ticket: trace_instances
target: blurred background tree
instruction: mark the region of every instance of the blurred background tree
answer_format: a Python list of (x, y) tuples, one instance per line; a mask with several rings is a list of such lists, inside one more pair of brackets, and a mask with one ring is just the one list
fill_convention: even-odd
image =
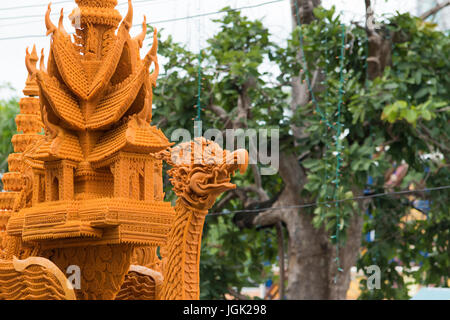
[[(450, 226), (448, 206), (449, 189), (354, 200), (349, 199), (381, 193), (449, 186), (449, 36), (427, 20), (433, 12), (417, 17), (399, 13), (375, 22), (373, 12), (367, 10), (367, 25), (351, 24), (343, 26), (340, 16), (334, 10), (321, 9), (319, 0), (291, 0), (293, 30), (287, 42), (281, 45), (271, 41), (271, 33), (260, 20), (250, 20), (238, 11), (225, 8), (226, 14), (215, 22), (221, 27), (201, 52), (203, 128), (234, 129), (280, 129), (280, 165), (278, 173), (272, 176), (260, 175), (261, 165), (252, 165), (245, 175), (236, 175), (234, 181), (238, 187), (220, 197), (206, 221), (201, 258), (201, 298), (213, 299), (229, 297), (245, 299), (241, 288), (258, 285), (269, 278), (280, 284), (280, 297), (291, 299), (345, 299), (353, 266), (366, 273), (366, 266), (377, 265), (381, 271), (381, 290), (368, 290), (365, 280), (361, 282), (361, 299), (407, 299), (409, 285), (418, 284), (448, 287)], [(193, 119), (196, 115), (198, 80), (198, 55), (161, 32), (159, 54), (164, 65), (154, 95), (153, 124), (161, 128), (169, 138), (176, 128), (193, 129)], [(7, 170), (7, 156), (12, 151), (11, 138), (16, 129), (14, 119), (19, 110), (16, 98), (0, 101), (2, 145), (0, 174)], [(285, 268), (274, 276), (272, 266), (285, 264)], [(165, 178), (167, 199), (175, 198)], [(346, 200), (336, 205), (322, 204), (335, 199)], [(366, 9), (370, 9), (370, 0), (365, 0)], [(319, 205), (301, 207), (312, 202)]]
[[(226, 214), (208, 216), (205, 228), (201, 262), (201, 298), (219, 299), (229, 295), (242, 300), (241, 288), (256, 285), (273, 276), (271, 265), (280, 263), (280, 255), (286, 260), (286, 272), (279, 286), (288, 288), (281, 296), (291, 299), (345, 299), (349, 285), (351, 267), (356, 265), (365, 272), (364, 267), (375, 264), (381, 268), (382, 290), (368, 290), (366, 284), (361, 282), (362, 298), (407, 298), (408, 285), (395, 267), (402, 266), (403, 272), (412, 276), (415, 283), (448, 286), (449, 254), (448, 190), (342, 202), (338, 206), (322, 205), (305, 208), (291, 208), (303, 204), (350, 198), (379, 193), (449, 185), (448, 163), (449, 37), (432, 24), (408, 14), (396, 15), (366, 26), (355, 24), (345, 26), (343, 68), (340, 64), (342, 24), (334, 9), (326, 10), (319, 6), (320, 1), (298, 1), (297, 5), (292, 1), (294, 27), (291, 37), (283, 47), (270, 41), (270, 34), (261, 21), (251, 21), (239, 12), (225, 8), (226, 16), (215, 21), (220, 25), (219, 32), (208, 41), (209, 46), (202, 51), (202, 82), (203, 128), (236, 129), (257, 129), (280, 128), (280, 166), (278, 174), (271, 176), (260, 175), (260, 165), (253, 165), (245, 175), (236, 177), (237, 189), (226, 194), (218, 201), (212, 211)], [(162, 128), (169, 137), (174, 129), (181, 127), (193, 130), (193, 119), (196, 115), (198, 64), (197, 55), (163, 34), (159, 52), (165, 62), (154, 96), (154, 123)], [(341, 135), (337, 137), (335, 129), (327, 126), (316, 109), (304, 75), (309, 76), (318, 105), (332, 124), (338, 122), (336, 114), (342, 87)], [(428, 204), (422, 218), (409, 218), (419, 200)], [(368, 241), (362, 236), (371, 231), (375, 231), (375, 238)], [(340, 155), (335, 151), (337, 138), (342, 148)], [(300, 51), (300, 32), (303, 36), (304, 52)], [(336, 240), (335, 233), (338, 222), (341, 236)], [(395, 176), (395, 167), (402, 169), (404, 174)], [(242, 209), (255, 211), (249, 213), (232, 213)], [(336, 248), (339, 248), (339, 264), (336, 263)], [(369, 9), (367, 20), (374, 21)], [(337, 154), (340, 158), (340, 166), (337, 170)], [(297, 14), (303, 24), (297, 25)], [(304, 66), (302, 54), (307, 62)]]

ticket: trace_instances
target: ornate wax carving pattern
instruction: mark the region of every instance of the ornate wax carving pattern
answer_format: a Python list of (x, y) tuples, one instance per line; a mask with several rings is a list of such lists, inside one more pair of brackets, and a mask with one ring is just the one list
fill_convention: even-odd
[[(168, 172), (171, 177), (173, 189), (179, 198), (176, 204), (176, 219), (170, 234), (168, 243), (164, 248), (163, 266), (162, 267), (164, 280), (159, 299), (199, 299), (199, 272), (201, 237), (205, 216), (214, 203), (215, 199), (224, 191), (235, 188), (234, 184), (230, 183), (230, 177), (236, 170), (245, 171), (248, 163), (248, 153), (244, 150), (238, 150), (232, 153), (222, 149), (215, 143), (202, 138), (198, 138), (191, 142), (181, 144), (170, 151), (164, 153), (164, 158), (173, 167)], [(200, 147), (195, 149), (195, 144)]]
[(0, 261), (0, 300), (41, 300), (45, 299), (50, 300), (66, 300), (67, 297), (64, 290), (60, 284), (57, 278), (52, 271), (38, 265), (31, 265), (22, 272), (16, 271), (12, 262), (10, 261)]
[[(159, 74), (157, 29), (153, 34), (153, 44), (144, 58), (139, 57), (147, 29), (145, 17), (141, 33), (132, 39), (129, 32), (134, 20), (131, 0), (123, 20), (116, 8), (117, 0), (75, 0), (79, 7), (69, 17), (75, 27), (74, 41), (64, 28), (62, 11), (58, 26), (52, 23), (50, 4), (45, 17), (46, 33), (52, 37), (46, 65), (42, 51), (39, 67), (36, 49), (26, 52), (26, 66), (29, 73), (24, 91), (27, 97), (21, 100), (21, 113), (16, 119), (17, 126), (23, 131), (12, 138), (15, 153), (8, 159), (12, 171), (2, 176), (6, 192), (0, 193), (0, 299), (72, 299), (76, 293), (76, 299), (199, 299), (199, 270), (201, 238), (205, 216), (221, 193), (236, 187), (229, 181), (236, 170), (246, 171), (248, 154), (244, 149), (232, 152), (221, 149), (216, 143), (200, 138), (173, 148), (162, 131), (151, 125), (152, 109), (152, 89)], [(81, 288), (71, 291), (61, 285), (62, 274), (73, 264), (81, 270)], [(178, 199), (174, 208), (164, 200), (163, 183), (163, 159), (172, 167), (168, 173)], [(14, 257), (25, 260), (14, 265)], [(162, 260), (155, 253), (159, 246)], [(148, 71), (153, 63), (154, 72)], [(39, 134), (43, 126), (45, 135)]]
[(67, 270), (67, 266), (74, 265), (79, 266), (81, 271), (81, 290), (75, 290), (78, 299), (85, 300), (91, 300), (102, 299), (109, 300), (114, 299), (124, 279), (125, 274), (128, 272), (133, 247), (125, 245), (103, 245), (99, 246), (76, 247), (72, 248), (47, 250), (41, 254), (52, 261), (62, 270)]

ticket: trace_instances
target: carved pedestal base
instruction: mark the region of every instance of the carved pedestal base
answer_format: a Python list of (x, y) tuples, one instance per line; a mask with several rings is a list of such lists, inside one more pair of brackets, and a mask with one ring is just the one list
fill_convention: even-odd
[(80, 288), (75, 290), (78, 300), (113, 300), (118, 292), (129, 269), (133, 246), (122, 244), (118, 245), (105, 245), (55, 249), (44, 252), (43, 255), (57, 265), (63, 272), (67, 271), (69, 266), (76, 266), (68, 270), (72, 270), (67, 275), (68, 279), (73, 273), (77, 265), (80, 269), (81, 279)]

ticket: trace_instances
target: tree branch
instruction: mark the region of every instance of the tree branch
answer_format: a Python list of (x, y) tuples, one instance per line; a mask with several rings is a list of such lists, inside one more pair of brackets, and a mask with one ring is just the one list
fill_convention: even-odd
[(166, 117), (162, 117), (158, 122), (156, 125), (158, 128), (165, 127), (163, 126), (167, 125), (168, 121)]
[(450, 0), (448, 0), (444, 2), (440, 4), (439, 4), (427, 11), (423, 13), (420, 17), (423, 21), (424, 20), (431, 16), (436, 14), (437, 12), (446, 7), (450, 5)]
[(450, 111), (450, 106), (449, 106), (442, 108), (435, 111), (436, 113), (441, 112), (445, 112)]
[(230, 190), (215, 206), (215, 211), (221, 211), (226, 205), (229, 201), (237, 197), (238, 197), (238, 195), (235, 191), (234, 193), (235, 190)]
[(319, 70), (317, 69), (316, 69), (313, 74), (313, 76), (311, 84), (311, 90), (313, 90), (314, 91), (316, 84), (319, 74)]
[(369, 21), (372, 21), (373, 23), (374, 18), (374, 11), (372, 8), (371, 4), (371, 0), (365, 0), (366, 16), (366, 28), (368, 35), (372, 35), (376, 33), (372, 23), (369, 23)]
[(279, 197), (271, 206), (273, 209), (261, 212), (253, 219), (253, 224), (261, 226), (265, 226), (274, 225), (280, 221), (282, 221), (288, 224), (288, 222), (284, 220), (286, 215), (292, 214), (292, 209), (276, 209), (280, 207), (292, 205), (297, 205), (301, 203), (299, 196), (302, 189), (306, 181), (306, 176), (302, 169), (298, 163), (297, 157), (295, 154), (283, 153), (280, 156), (280, 162), (279, 173), (283, 180), (284, 184), (284, 188)]
[(421, 123), (419, 123), (419, 127), (423, 130), (417, 130), (418, 134), (422, 137), (421, 138), (430, 143), (436, 146), (442, 150), (448, 153), (450, 152), (450, 148), (437, 141), (433, 139), (430, 131)]
[(261, 201), (265, 201), (269, 200), (269, 197), (264, 189), (263, 190), (262, 184), (262, 180), (260, 172), (258, 166), (255, 164), (251, 164), (251, 166), (253, 173), (255, 182), (255, 186), (251, 186), (258, 195)]
[(240, 200), (243, 204), (244, 208), (246, 208), (251, 205), (258, 202), (254, 199), (248, 196), (247, 193), (251, 191), (252, 193), (253, 191), (254, 190), (249, 190), (248, 187), (239, 187), (234, 190), (231, 190), (235, 193), (236, 193)]
[[(272, 226), (278, 223), (281, 219), (280, 210), (275, 209), (273, 210), (269, 210), (261, 212), (253, 219), (253, 224), (259, 226)], [(275, 206), (277, 202), (273, 205)]]
[(247, 79), (240, 89), (239, 95), (237, 103), (237, 107), (238, 113), (236, 118), (233, 122), (233, 128), (247, 128), (247, 120), (251, 117), (250, 112), (251, 104), (251, 100), (248, 93), (249, 89), (254, 88), (257, 83), (255, 78), (252, 77)]
[(228, 129), (233, 127), (230, 125), (233, 123), (232, 122), (227, 112), (221, 107), (217, 105), (213, 104), (209, 104), (207, 107), (207, 109), (211, 110), (214, 114), (215, 113), (224, 124), (224, 127)]
[(235, 298), (239, 300), (250, 300), (248, 296), (242, 294), (231, 288), (229, 288), (228, 291), (229, 294)]
[(248, 192), (253, 192), (257, 194), (259, 198), (260, 201), (257, 202), (265, 201), (269, 200), (269, 198), (266, 192), (261, 188), (263, 187), (258, 187), (255, 185), (248, 185), (250, 186), (241, 187), (240, 189), (245, 191)]
[(365, 0), (366, 14), (366, 23), (365, 25), (368, 38), (368, 56), (367, 60), (368, 66), (368, 77), (371, 81), (382, 75), (386, 66), (391, 64), (391, 40), (384, 38), (383, 35), (378, 33), (375, 28), (374, 17), (374, 11), (371, 5), (371, 0)]
[(355, 25), (356, 27), (361, 29), (365, 29), (365, 27), (361, 25), (358, 21), (351, 21), (351, 24)]
[[(300, 16), (302, 24), (308, 24), (312, 22), (315, 18), (313, 13), (313, 9), (319, 5), (321, 1), (319, 0), (291, 0), (291, 11), (293, 14), (293, 23), (294, 29), (297, 24), (297, 20), (295, 15), (296, 9), (297, 8), (298, 8), (298, 12), (296, 13)], [(297, 2), (297, 5), (294, 3)]]

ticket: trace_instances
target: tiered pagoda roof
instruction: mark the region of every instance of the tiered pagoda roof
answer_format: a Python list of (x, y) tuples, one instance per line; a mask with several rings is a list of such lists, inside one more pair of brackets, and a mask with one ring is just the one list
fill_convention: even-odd
[[(135, 38), (130, 37), (129, 32), (132, 22), (133, 9), (130, 0), (128, 13), (115, 33), (120, 16), (114, 8), (118, 1), (102, 1), (102, 6), (98, 8), (97, 1), (82, 0), (76, 1), (80, 8), (69, 16), (73, 23), (80, 20), (84, 27), (77, 29), (76, 43), (74, 44), (62, 25), (62, 12), (58, 28), (50, 20), (50, 5), (46, 15), (47, 33), (52, 35), (52, 43), (47, 68), (42, 63), (39, 71), (32, 64), (27, 62), (28, 70), (36, 77), (42, 103), (46, 111), (44, 122), (47, 130), (52, 132), (51, 139), (42, 145), (36, 152), (36, 160), (65, 159), (77, 161), (85, 160), (89, 161), (104, 157), (103, 150), (117, 150), (127, 148), (139, 153), (157, 152), (170, 146), (168, 140), (155, 129), (150, 127), (151, 115), (151, 86), (155, 83), (159, 68), (156, 59), (157, 40), (155, 35), (152, 50), (141, 60), (139, 52), (146, 34), (146, 25), (144, 20), (142, 33)], [(131, 130), (129, 124), (116, 125), (127, 118), (134, 117), (139, 128)], [(155, 70), (151, 75), (148, 70), (153, 61), (155, 65)], [(117, 141), (111, 137), (118, 137)]]
[[(15, 153), (11, 153), (8, 158), (8, 166), (9, 172), (5, 173), (2, 178), (4, 192), (0, 192), (0, 226), (6, 223), (5, 217), (9, 217), (12, 210), (17, 209), (20, 204), (18, 203), (20, 193), (24, 187), (24, 175), (27, 166), (24, 161), (23, 152), (27, 150), (31, 146), (44, 138), (41, 134), (43, 125), (41, 121), (40, 113), (39, 98), (36, 97), (39, 91), (36, 80), (29, 75), (28, 76), (25, 87), (23, 91), (26, 97), (22, 98), (19, 102), (20, 112), (15, 119), (18, 133), (13, 136), (12, 142)], [(36, 65), (38, 58), (35, 46), (30, 54), (26, 51), (30, 58), (30, 63)]]
[[(40, 241), (42, 246), (57, 247), (113, 243), (124, 243), (138, 245), (159, 245), (164, 243), (173, 221), (174, 212), (170, 204), (163, 201), (162, 160), (156, 154), (172, 145), (161, 131), (150, 124), (152, 116), (152, 87), (156, 84), (159, 68), (157, 57), (158, 40), (155, 28), (152, 48), (143, 59), (139, 56), (147, 31), (145, 17), (142, 32), (133, 39), (129, 34), (133, 17), (133, 8), (129, 0), (127, 14), (123, 20), (116, 9), (117, 0), (75, 0), (79, 7), (69, 16), (75, 28), (74, 41), (64, 29), (62, 10), (58, 26), (54, 25), (50, 18), (51, 9), (50, 4), (45, 17), (47, 35), (51, 35), (51, 44), (46, 65), (42, 53), (39, 68), (35, 65), (38, 59), (35, 49), (26, 55), (26, 66), (29, 72), (26, 91), (40, 98), (32, 101), (34, 108), (30, 107), (31, 100), (23, 100), (24, 112), (16, 120), (23, 133), (13, 138), (15, 152), (24, 152), (20, 160), (28, 169), (29, 178), (25, 193), (20, 182), (21, 172), (5, 174), (4, 182), (11, 192), (22, 192), (30, 203), (26, 206), (20, 206), (8, 221), (7, 230), (8, 234), (22, 238), (23, 242)], [(0, 195), (0, 203), (9, 208), (15, 207), (6, 195)], [(39, 135), (35, 131), (40, 131), (43, 125), (45, 135)], [(11, 161), (16, 160), (18, 156), (12, 156)]]

